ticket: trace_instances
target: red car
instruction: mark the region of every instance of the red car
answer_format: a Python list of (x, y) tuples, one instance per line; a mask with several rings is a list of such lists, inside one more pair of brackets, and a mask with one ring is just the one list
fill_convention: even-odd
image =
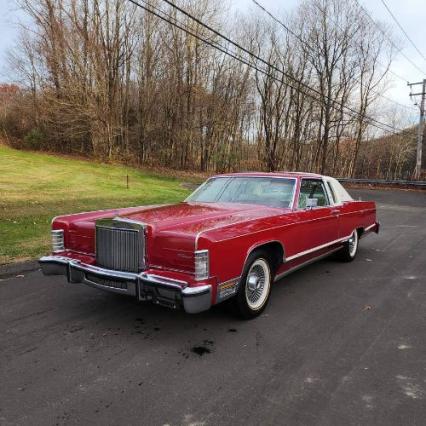
[(53, 254), (39, 259), (44, 275), (64, 274), (70, 283), (83, 283), (99, 289), (131, 296), (173, 308), (183, 307), (187, 313), (198, 313), (228, 299), (241, 316), (249, 318), (259, 315), (267, 305), (272, 283), (292, 271), (335, 252), (343, 261), (352, 261), (357, 254), (359, 239), (370, 233), (379, 231), (374, 202), (354, 201), (338, 181), (330, 177), (305, 173), (240, 173), (219, 175), (209, 179), (183, 202), (175, 205), (147, 206), (85, 213), (56, 217), (52, 223)]

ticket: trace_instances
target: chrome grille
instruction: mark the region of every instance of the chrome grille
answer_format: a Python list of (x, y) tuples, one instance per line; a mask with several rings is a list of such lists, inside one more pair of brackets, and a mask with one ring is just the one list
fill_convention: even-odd
[(144, 236), (143, 229), (130, 229), (119, 227), (96, 225), (96, 262), (98, 266), (104, 267), (110, 269), (129, 272), (138, 272), (144, 268)]

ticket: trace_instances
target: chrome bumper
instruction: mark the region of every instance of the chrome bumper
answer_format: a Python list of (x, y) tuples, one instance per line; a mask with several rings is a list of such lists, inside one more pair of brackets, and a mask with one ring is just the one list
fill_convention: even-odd
[(67, 277), (69, 283), (82, 283), (105, 291), (137, 297), (141, 301), (150, 300), (155, 303), (172, 308), (182, 307), (188, 313), (198, 313), (209, 309), (211, 305), (211, 285), (206, 285), (195, 287), (188, 287), (186, 282), (173, 280), (153, 274), (124, 272), (105, 269), (91, 265), (84, 264), (77, 260), (59, 256), (47, 256), (41, 258), (39, 262), (44, 275), (63, 275)]

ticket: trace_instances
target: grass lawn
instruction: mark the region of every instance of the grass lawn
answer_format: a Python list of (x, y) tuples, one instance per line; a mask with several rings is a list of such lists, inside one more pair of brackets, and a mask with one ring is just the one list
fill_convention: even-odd
[[(182, 201), (190, 192), (181, 186), (181, 181), (175, 178), (159, 176), (137, 169), (99, 163), (45, 154), (15, 150), (0, 144), (0, 264), (35, 258), (50, 251), (50, 222), (53, 217), (62, 214), (101, 209)], [(126, 175), (128, 169), (130, 188), (126, 190)]]

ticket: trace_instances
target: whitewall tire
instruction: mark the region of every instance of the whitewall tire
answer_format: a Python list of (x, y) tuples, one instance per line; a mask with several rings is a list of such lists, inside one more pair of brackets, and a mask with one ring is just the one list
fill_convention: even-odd
[(233, 301), (235, 310), (242, 318), (247, 319), (254, 318), (262, 313), (266, 306), (269, 300), (273, 278), (273, 273), (271, 270), (271, 263), (269, 254), (263, 250), (257, 250), (251, 254), (248, 258), (241, 278), (239, 284), (238, 292)]
[(354, 230), (347, 241), (345, 242), (343, 247), (342, 248), (338, 253), (338, 255), (339, 259), (345, 262), (350, 262), (355, 259), (356, 256), (358, 251), (359, 243), (359, 235), (357, 230)]

